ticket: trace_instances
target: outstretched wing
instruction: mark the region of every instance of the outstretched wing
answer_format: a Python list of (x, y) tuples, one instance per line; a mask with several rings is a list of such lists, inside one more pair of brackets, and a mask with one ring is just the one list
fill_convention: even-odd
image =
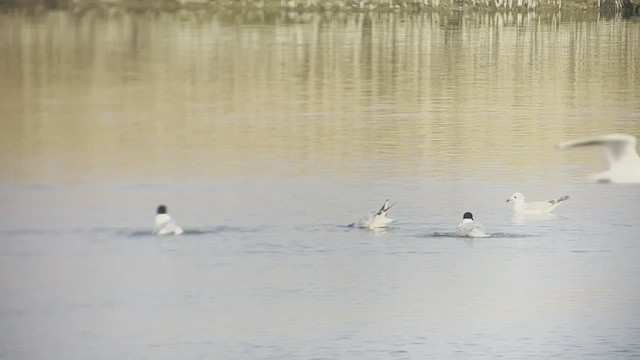
[(564, 142), (557, 146), (561, 149), (567, 149), (575, 147), (592, 146), (596, 145), (603, 146), (611, 163), (615, 162), (626, 156), (630, 152), (635, 154), (635, 144), (636, 142), (635, 137), (623, 134), (609, 134), (607, 135), (591, 138), (587, 138)]

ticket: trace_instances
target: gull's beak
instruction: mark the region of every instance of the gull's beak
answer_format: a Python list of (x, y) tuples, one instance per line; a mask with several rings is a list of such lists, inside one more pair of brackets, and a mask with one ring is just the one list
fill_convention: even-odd
[(509, 202), (510, 200), (511, 199), (507, 199), (506, 202)]

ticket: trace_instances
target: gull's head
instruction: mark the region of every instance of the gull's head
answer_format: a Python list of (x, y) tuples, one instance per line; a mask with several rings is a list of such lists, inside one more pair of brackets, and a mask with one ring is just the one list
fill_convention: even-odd
[(473, 216), (472, 213), (468, 212), (465, 212), (463, 216), (463, 220), (466, 219), (473, 220)]
[(521, 193), (514, 193), (510, 198), (505, 201), (508, 202), (512, 202), (517, 203), (524, 202), (524, 195)]
[(157, 210), (157, 214), (166, 214), (167, 212), (167, 207), (165, 205), (162, 205), (158, 206)]

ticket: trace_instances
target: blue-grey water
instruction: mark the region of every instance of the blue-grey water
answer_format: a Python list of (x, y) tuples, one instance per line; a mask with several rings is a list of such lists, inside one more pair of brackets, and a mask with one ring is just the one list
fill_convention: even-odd
[[(399, 359), (500, 358), (626, 359), (640, 356), (640, 186), (590, 183), (587, 175), (607, 168), (603, 150), (589, 148), (560, 152), (554, 146), (562, 140), (608, 133), (640, 134), (640, 26), (637, 19), (541, 15), (449, 13), (401, 14), (259, 14), (131, 12), (105, 9), (82, 12), (7, 12), (0, 14), (1, 97), (0, 171), (0, 359)], [(505, 199), (518, 190), (532, 201), (571, 195), (552, 218), (516, 218)], [(384, 232), (345, 227), (379, 207), (387, 197), (397, 203), (388, 214), (398, 222)], [(163, 202), (186, 233), (180, 237), (151, 236), (155, 207)], [(465, 211), (471, 211), (492, 236), (480, 239), (455, 238), (455, 228)]]

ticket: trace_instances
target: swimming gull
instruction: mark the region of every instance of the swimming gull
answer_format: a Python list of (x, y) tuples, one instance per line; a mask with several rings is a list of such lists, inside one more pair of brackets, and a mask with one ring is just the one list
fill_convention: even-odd
[(155, 219), (155, 226), (153, 232), (154, 235), (179, 235), (183, 233), (183, 229), (176, 224), (167, 212), (167, 208), (164, 204), (157, 207), (157, 213)]
[(473, 216), (471, 212), (464, 213), (462, 222), (457, 226), (456, 232), (458, 236), (467, 237), (472, 237), (476, 238), (481, 237), (490, 237), (486, 233), (484, 227), (480, 222), (474, 221)]
[(570, 198), (569, 196), (563, 196), (557, 199), (553, 200), (535, 202), (531, 202), (527, 203), (522, 193), (515, 193), (505, 202), (512, 202), (514, 211), (518, 214), (525, 215), (548, 214), (552, 212), (558, 205)]
[(389, 200), (387, 199), (379, 210), (372, 212), (372, 214), (362, 219), (354, 225), (361, 228), (367, 228), (371, 229), (380, 228), (384, 228), (396, 220), (391, 219), (387, 217), (387, 213), (391, 207), (396, 203), (389, 205)]

